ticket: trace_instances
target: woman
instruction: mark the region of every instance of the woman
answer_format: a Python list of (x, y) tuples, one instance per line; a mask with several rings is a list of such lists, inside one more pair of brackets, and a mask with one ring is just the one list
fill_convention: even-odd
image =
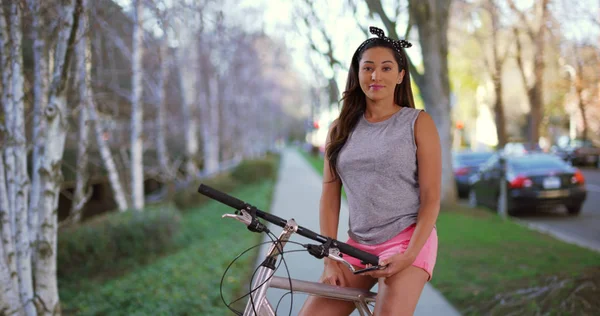
[[(382, 30), (371, 26), (370, 32), (378, 36), (362, 43), (355, 52), (348, 75), (341, 113), (330, 129), (327, 139), (323, 187), (320, 205), (320, 234), (337, 239), (342, 184), (346, 192), (349, 210), (348, 244), (381, 257), (379, 264), (386, 268), (355, 275), (340, 263), (326, 258), (321, 283), (365, 289), (370, 289), (378, 281), (378, 293), (375, 306), (375, 315), (412, 315), (426, 282), (431, 279), (437, 252), (437, 236), (435, 225), (439, 211), (441, 178), (441, 152), (438, 132), (430, 115), (414, 108), (407, 57), (405, 50), (412, 45), (404, 40), (396, 41), (385, 36)], [(310, 296), (301, 310), (300, 315), (349, 315), (354, 309), (353, 302)], [(356, 258), (344, 257), (358, 269), (366, 268)]]

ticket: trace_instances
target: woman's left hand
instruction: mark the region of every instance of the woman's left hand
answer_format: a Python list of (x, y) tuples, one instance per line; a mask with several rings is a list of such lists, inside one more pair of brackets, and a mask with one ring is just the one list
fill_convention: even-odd
[(416, 258), (416, 257), (409, 254), (403, 253), (399, 253), (388, 258), (380, 260), (379, 265), (381, 266), (385, 266), (385, 268), (364, 273), (364, 275), (370, 276), (374, 278), (386, 278), (396, 274), (397, 273), (412, 265)]

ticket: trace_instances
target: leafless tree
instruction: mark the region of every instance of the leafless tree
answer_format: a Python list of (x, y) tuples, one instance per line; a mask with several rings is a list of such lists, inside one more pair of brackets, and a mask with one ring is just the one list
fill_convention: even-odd
[[(536, 23), (530, 22), (525, 13), (517, 8), (513, 0), (508, 0), (508, 3), (513, 12), (518, 16), (521, 27), (514, 27), (516, 50), (516, 57), (522, 79), (527, 91), (527, 97), (530, 105), (529, 124), (529, 132), (528, 139), (531, 144), (537, 143), (540, 135), (540, 127), (544, 112), (543, 93), (544, 69), (545, 65), (544, 58), (544, 52), (545, 38), (547, 30), (546, 24), (549, 15), (548, 0), (539, 1), (534, 3), (534, 8), (537, 14)], [(523, 53), (522, 34), (533, 44), (531, 57), (533, 61), (528, 63), (525, 54)], [(526, 68), (526, 64), (531, 64), (532, 69), (529, 72)]]

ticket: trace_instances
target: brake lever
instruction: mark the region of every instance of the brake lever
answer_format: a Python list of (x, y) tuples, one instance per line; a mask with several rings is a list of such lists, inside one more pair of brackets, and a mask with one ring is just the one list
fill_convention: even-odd
[(269, 229), (250, 213), (244, 209), (238, 211), (239, 214), (226, 214), (222, 215), (222, 218), (232, 218), (237, 220), (245, 224), (250, 231), (255, 232), (269, 232)]
[(332, 259), (345, 265), (354, 273), (355, 271), (354, 267), (348, 262), (342, 258), (342, 255), (338, 248), (330, 247), (329, 250), (328, 258)]
[(246, 211), (242, 209), (242, 210), (239, 211), (240, 214), (226, 214), (222, 215), (222, 218), (232, 218), (237, 220), (243, 223), (247, 226), (249, 226), (252, 222), (252, 216)]

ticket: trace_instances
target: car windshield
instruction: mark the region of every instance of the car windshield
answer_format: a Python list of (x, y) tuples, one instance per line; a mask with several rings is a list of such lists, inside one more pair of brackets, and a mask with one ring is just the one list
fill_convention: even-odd
[(549, 155), (525, 155), (521, 157), (515, 157), (510, 160), (511, 167), (518, 171), (525, 171), (551, 169), (564, 169), (569, 168), (569, 165), (557, 157)]

